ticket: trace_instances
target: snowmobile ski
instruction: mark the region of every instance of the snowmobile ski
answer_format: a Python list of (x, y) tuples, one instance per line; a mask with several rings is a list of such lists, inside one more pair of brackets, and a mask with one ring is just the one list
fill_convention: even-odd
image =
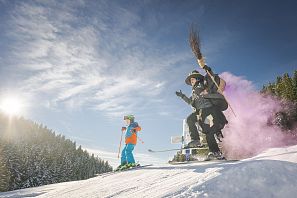
[(187, 161), (180, 162), (172, 161), (167, 162), (172, 165), (176, 165), (189, 164), (196, 164), (211, 163), (228, 163), (237, 162), (240, 160), (229, 160), (225, 159), (221, 160), (216, 159), (212, 160), (203, 160), (199, 161), (201, 160)]
[(203, 147), (189, 148), (181, 148), (171, 149), (157, 150), (148, 149), (149, 152), (157, 153), (158, 152), (163, 152), (176, 151), (191, 150), (199, 150), (208, 149), (208, 147), (204, 146)]

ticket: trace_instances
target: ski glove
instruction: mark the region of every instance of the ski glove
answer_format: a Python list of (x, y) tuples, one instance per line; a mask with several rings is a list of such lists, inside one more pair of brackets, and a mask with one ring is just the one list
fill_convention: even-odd
[(141, 129), (141, 127), (139, 126), (136, 127), (131, 129), (130, 131), (133, 133), (139, 132)]
[(208, 71), (211, 72), (211, 68), (209, 66), (205, 65), (203, 68), (203, 69)]
[(184, 95), (181, 90), (178, 92), (176, 90), (176, 95), (179, 97), (183, 98), (184, 96)]

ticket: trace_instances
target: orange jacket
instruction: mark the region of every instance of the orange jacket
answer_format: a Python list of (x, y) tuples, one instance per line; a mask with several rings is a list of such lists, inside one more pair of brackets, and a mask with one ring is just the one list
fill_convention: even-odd
[[(126, 133), (125, 143), (128, 144), (132, 144), (136, 145), (137, 143), (137, 134), (141, 129), (141, 127), (137, 125), (137, 127), (131, 128), (133, 127), (128, 127)], [(128, 133), (132, 134), (129, 136), (127, 136)]]

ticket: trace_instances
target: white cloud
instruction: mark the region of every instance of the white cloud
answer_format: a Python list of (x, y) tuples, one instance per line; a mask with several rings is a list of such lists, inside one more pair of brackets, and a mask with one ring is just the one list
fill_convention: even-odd
[[(164, 78), (163, 74), (175, 64), (189, 57), (184, 54), (172, 54), (169, 47), (160, 50), (160, 44), (147, 41), (149, 37), (141, 27), (141, 19), (137, 14), (114, 3), (97, 2), (96, 13), (83, 16), (82, 11), (89, 11), (83, 1), (76, 3), (69, 1), (61, 3), (57, 1), (42, 2), (31, 1), (16, 4), (15, 9), (11, 14), (10, 27), (11, 36), (16, 41), (12, 44), (11, 53), (15, 63), (22, 72), (29, 72), (25, 79), (21, 79), (22, 90), (38, 96), (46, 94), (48, 100), (45, 105), (52, 108), (60, 104), (64, 105), (69, 108), (87, 105), (87, 106), (104, 112), (112, 116), (133, 111), (138, 104), (145, 104), (156, 101), (162, 101), (161, 93), (165, 90), (167, 81), (175, 77)], [(140, 105), (139, 109), (145, 109), (146, 105)]]

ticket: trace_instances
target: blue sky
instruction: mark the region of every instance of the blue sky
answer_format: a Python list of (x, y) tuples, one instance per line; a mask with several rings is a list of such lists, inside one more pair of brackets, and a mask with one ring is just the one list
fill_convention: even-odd
[(297, 67), (297, 18), (295, 1), (218, 1), (199, 0), (195, 1), (99, 1), (92, 0), (65, 1), (16, 1), (0, 0), (0, 80), (0, 98), (11, 96), (19, 98), (24, 105), (22, 113), (25, 117), (44, 124), (89, 149), (115, 162), (121, 132), (120, 128), (124, 125), (123, 116), (128, 113), (135, 113), (136, 119), (143, 128), (140, 136), (146, 144), (138, 144), (136, 151), (139, 161), (167, 161), (171, 154), (151, 155), (146, 152), (148, 148), (176, 147), (170, 144), (170, 136), (182, 134), (182, 120), (191, 112), (191, 108), (176, 97), (174, 91), (181, 89), (189, 95), (191, 89), (184, 84), (184, 79), (189, 72), (198, 68), (188, 43), (188, 32), (191, 22), (199, 25), (203, 52), (209, 65), (218, 73), (227, 71), (239, 76), (243, 76), (258, 88), (286, 72), (292, 73)]

